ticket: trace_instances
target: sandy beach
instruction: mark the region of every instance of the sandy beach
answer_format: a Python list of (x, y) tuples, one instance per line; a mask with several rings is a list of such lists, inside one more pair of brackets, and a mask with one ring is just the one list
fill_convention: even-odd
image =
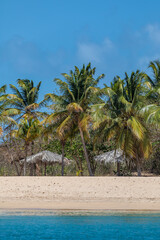
[(66, 210), (160, 210), (160, 177), (0, 177), (0, 209), (43, 209)]

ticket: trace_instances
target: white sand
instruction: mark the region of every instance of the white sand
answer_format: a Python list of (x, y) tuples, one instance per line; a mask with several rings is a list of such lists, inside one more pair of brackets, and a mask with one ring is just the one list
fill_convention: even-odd
[(0, 209), (52, 209), (59, 210), (57, 209), (65, 210), (63, 209), (84, 210), (86, 209), (91, 210), (160, 210), (160, 177), (88, 177), (0, 177)]

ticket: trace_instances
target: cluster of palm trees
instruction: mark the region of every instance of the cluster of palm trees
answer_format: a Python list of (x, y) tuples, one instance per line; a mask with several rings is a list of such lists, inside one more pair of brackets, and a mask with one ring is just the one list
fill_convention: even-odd
[[(62, 149), (62, 176), (64, 173), (64, 168), (65, 144), (68, 139), (72, 139), (78, 135), (80, 136), (89, 175), (93, 177), (93, 172), (87, 150), (87, 144), (90, 140), (90, 135), (93, 135), (94, 148), (96, 148), (96, 144), (101, 142), (114, 141), (114, 148), (122, 150), (125, 158), (135, 163), (137, 167), (138, 175), (141, 175), (141, 170), (142, 162), (150, 156), (152, 151), (151, 134), (151, 129), (155, 127), (158, 128), (160, 120), (160, 61), (155, 61), (150, 63), (149, 67), (153, 73), (152, 78), (143, 72), (138, 71), (132, 72), (130, 76), (126, 73), (123, 80), (117, 75), (109, 86), (105, 84), (101, 89), (98, 82), (105, 77), (103, 73), (97, 78), (94, 77), (96, 68), (92, 68), (90, 62), (87, 66), (83, 65), (82, 70), (77, 67), (68, 74), (62, 73), (64, 80), (58, 79), (54, 79), (55, 84), (59, 87), (59, 93), (49, 93), (45, 95), (43, 101), (38, 102), (38, 98), (41, 82), (35, 87), (33, 81), (17, 79), (18, 88), (10, 84), (12, 94), (6, 94), (6, 86), (0, 87), (0, 120), (1, 124), (0, 133), (4, 130), (3, 139), (5, 136), (5, 141), (10, 141), (10, 139), (21, 139), (24, 143), (26, 155), (25, 161), (27, 157), (28, 145), (33, 144), (36, 139), (41, 138), (47, 139), (56, 138), (60, 141)], [(24, 166), (24, 176), (26, 173), (26, 160)], [(41, 110), (45, 107), (49, 109), (45, 112)]]

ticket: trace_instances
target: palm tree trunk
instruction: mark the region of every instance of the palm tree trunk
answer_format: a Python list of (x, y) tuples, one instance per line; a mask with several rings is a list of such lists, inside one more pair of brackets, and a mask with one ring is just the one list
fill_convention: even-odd
[(20, 176), (19, 170), (17, 165), (15, 161), (13, 161), (16, 171), (17, 175)]
[(63, 142), (61, 142), (62, 148), (62, 166), (61, 173), (63, 177), (64, 174), (64, 149), (65, 143)]
[(88, 171), (90, 176), (94, 176), (93, 175), (90, 164), (87, 151), (84, 139), (83, 132), (80, 126), (79, 125), (79, 129), (82, 142), (83, 146), (84, 153), (87, 164)]
[(139, 159), (137, 159), (137, 170), (138, 176), (141, 176), (141, 165)]
[(117, 161), (117, 176), (120, 176), (120, 163), (121, 162)]
[[(31, 155), (35, 154), (34, 153), (34, 141), (32, 141), (31, 144)], [(30, 176), (33, 176), (34, 169), (33, 168), (33, 164), (31, 164), (30, 167)]]
[(24, 165), (24, 177), (26, 174), (26, 158), (25, 156)]
[(82, 160), (77, 152), (77, 156), (79, 160), (80, 172), (81, 176), (83, 176), (83, 169), (82, 164)]
[(44, 174), (46, 177), (46, 161), (44, 164)]
[(138, 176), (141, 176), (141, 168), (140, 159), (138, 153), (139, 152), (136, 152), (136, 156), (137, 170)]
[(24, 176), (26, 176), (26, 170), (27, 156), (27, 145), (26, 143), (25, 149), (25, 153), (24, 166)]

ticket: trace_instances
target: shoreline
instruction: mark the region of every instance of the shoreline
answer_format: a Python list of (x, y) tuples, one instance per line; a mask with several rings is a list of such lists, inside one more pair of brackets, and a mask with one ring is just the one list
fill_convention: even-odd
[(155, 214), (159, 216), (160, 216), (160, 210), (77, 210), (73, 209), (69, 210), (64, 210), (42, 209), (0, 209), (0, 216), (109, 216), (136, 215), (146, 215)]
[(149, 212), (151, 211), (156, 212), (160, 211), (160, 177), (0, 177), (0, 211), (53, 211), (88, 211), (92, 212), (97, 211), (101, 212), (105, 211), (128, 212), (133, 212), (142, 211)]
[(110, 200), (106, 199), (106, 201), (92, 201), (87, 200), (87, 201), (83, 200), (79, 201), (74, 200), (64, 200), (66, 201), (59, 199), (61, 200), (55, 201), (34, 201), (30, 200), (16, 201), (0, 201), (0, 210), (4, 209), (19, 210), (17, 209), (25, 210), (29, 209), (38, 210), (45, 210), (62, 211), (60, 210), (67, 211), (82, 211), (134, 211), (160, 211), (160, 201), (150, 200), (146, 201), (146, 199), (141, 199), (141, 201), (138, 199), (131, 200), (123, 199), (116, 199)]

